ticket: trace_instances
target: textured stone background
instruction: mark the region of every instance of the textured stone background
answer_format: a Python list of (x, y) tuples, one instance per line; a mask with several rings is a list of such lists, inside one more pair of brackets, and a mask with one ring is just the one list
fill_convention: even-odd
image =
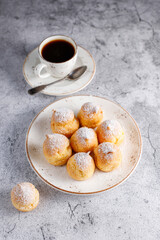
[[(44, 240), (61, 239), (69, 240), (76, 239), (121, 239), (125, 240), (132, 239), (147, 239), (151, 240), (160, 239), (160, 207), (159, 203), (160, 195), (160, 100), (159, 96), (160, 88), (160, 1), (147, 0), (139, 1), (112, 0), (90, 1), (63, 0), (59, 1), (49, 0), (44, 1), (34, 0), (0, 0), (0, 7), (0, 80), (1, 84), (0, 91), (0, 163), (0, 239), (15, 240), (40, 239)], [(97, 69), (96, 74), (91, 84), (79, 93), (86, 93), (107, 97), (119, 103), (131, 113), (139, 125), (143, 138), (143, 151), (142, 158), (135, 172), (125, 183), (114, 189), (100, 195), (81, 197), (63, 194), (52, 189), (41, 181), (35, 174), (30, 167), (25, 154), (25, 137), (27, 129), (32, 119), (43, 107), (58, 98), (38, 94), (30, 97), (27, 93), (29, 87), (23, 78), (22, 67), (26, 55), (40, 43), (47, 36), (59, 33), (69, 35), (75, 39), (77, 43), (88, 49), (95, 58)], [(36, 186), (40, 193), (40, 204), (33, 212), (21, 213), (12, 207), (10, 199), (10, 190), (16, 184), (23, 181), (30, 181)]]

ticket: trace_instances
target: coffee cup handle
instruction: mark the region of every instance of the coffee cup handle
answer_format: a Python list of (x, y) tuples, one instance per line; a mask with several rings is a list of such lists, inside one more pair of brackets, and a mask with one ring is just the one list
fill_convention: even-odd
[(41, 74), (42, 69), (47, 68), (47, 65), (43, 63), (38, 64), (35, 68), (34, 71), (34, 73), (40, 78), (46, 78), (50, 76), (50, 73), (46, 72), (46, 73)]

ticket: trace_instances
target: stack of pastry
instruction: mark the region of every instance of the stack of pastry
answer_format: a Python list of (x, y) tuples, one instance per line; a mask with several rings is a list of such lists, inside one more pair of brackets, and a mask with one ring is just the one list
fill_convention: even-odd
[(67, 171), (70, 177), (76, 180), (85, 180), (91, 177), (94, 173), (95, 169), (95, 165), (100, 170), (105, 172), (109, 172), (113, 170), (119, 166), (122, 159), (122, 155), (119, 146), (123, 141), (124, 137), (124, 132), (119, 122), (115, 120), (106, 120), (102, 123), (103, 116), (103, 112), (100, 106), (90, 102), (86, 102), (88, 103), (83, 104), (77, 116), (77, 118), (72, 110), (67, 108), (61, 108), (53, 111), (51, 122), (51, 127), (53, 134), (47, 135), (45, 140), (43, 144), (43, 149), (44, 155), (48, 162), (56, 166), (63, 165), (67, 163)]
[[(94, 174), (95, 166), (100, 170), (106, 172), (112, 171), (120, 165), (122, 158), (121, 152), (118, 146), (123, 142), (124, 136), (124, 132), (119, 122), (115, 120), (106, 120), (101, 123), (103, 116), (103, 112), (100, 106), (89, 102), (84, 104), (81, 108), (78, 114), (78, 118), (76, 118), (73, 111), (67, 108), (62, 108), (57, 110), (53, 110), (51, 121), (51, 127), (53, 134), (47, 134), (43, 144), (43, 152), (46, 159), (49, 163), (55, 166), (59, 166), (67, 164), (67, 171), (70, 177), (76, 180), (85, 180), (89, 178)], [(21, 211), (30, 211), (37, 207), (39, 200), (39, 193), (33, 184), (26, 182), (15, 185), (11, 192), (11, 200), (14, 207)]]

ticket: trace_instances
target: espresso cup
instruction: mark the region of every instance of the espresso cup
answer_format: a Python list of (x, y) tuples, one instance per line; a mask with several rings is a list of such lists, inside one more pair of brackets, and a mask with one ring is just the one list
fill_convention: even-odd
[[(41, 63), (36, 66), (34, 70), (36, 75), (40, 78), (46, 78), (50, 76), (52, 76), (58, 78), (64, 77), (70, 73), (74, 67), (75, 64), (77, 59), (77, 46), (74, 40), (71, 38), (67, 36), (59, 35), (54, 35), (56, 36), (51, 36), (42, 41), (38, 49), (39, 58)], [(59, 44), (57, 43), (59, 42), (70, 45), (70, 50), (68, 50), (67, 56), (65, 56), (66, 52), (66, 48), (63, 47), (59, 52), (58, 55), (59, 56), (61, 60), (58, 60), (61, 62), (56, 62), (59, 61), (55, 58), (56, 61), (54, 63), (54, 53), (53, 51), (53, 57), (51, 52), (48, 52), (48, 56), (49, 54), (51, 55), (47, 57), (47, 50), (44, 49), (51, 44)], [(55, 45), (55, 50), (56, 52), (58, 48), (57, 45)], [(46, 50), (46, 57), (43, 52), (45, 52)], [(54, 51), (54, 47), (52, 50)], [(60, 48), (61, 44), (59, 47)], [(43, 69), (43, 74), (42, 72)]]

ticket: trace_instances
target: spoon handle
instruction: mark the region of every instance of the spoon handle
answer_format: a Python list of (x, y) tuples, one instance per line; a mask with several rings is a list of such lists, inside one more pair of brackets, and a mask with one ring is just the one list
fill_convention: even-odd
[(29, 89), (28, 92), (31, 96), (32, 95), (37, 93), (41, 91), (48, 86), (54, 84), (63, 80), (67, 78), (68, 76), (68, 75), (64, 77), (53, 82), (43, 85), (42, 85)]

